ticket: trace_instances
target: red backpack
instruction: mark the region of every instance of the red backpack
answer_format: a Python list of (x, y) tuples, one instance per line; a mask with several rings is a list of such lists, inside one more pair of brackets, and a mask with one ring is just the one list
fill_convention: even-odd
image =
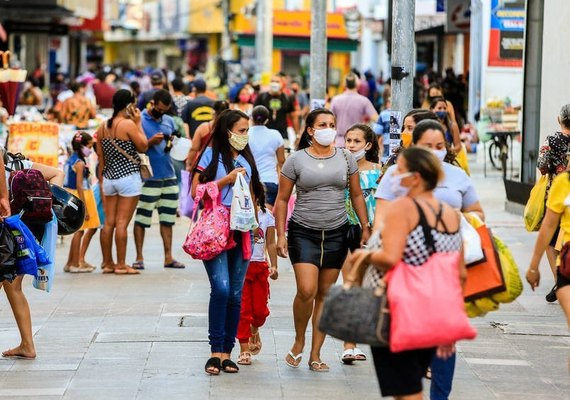
[(52, 194), (49, 186), (42, 173), (35, 169), (23, 169), (10, 172), (9, 185), (11, 211), (12, 215), (22, 213), (22, 220), (27, 223), (40, 224), (44, 224), (52, 220)]

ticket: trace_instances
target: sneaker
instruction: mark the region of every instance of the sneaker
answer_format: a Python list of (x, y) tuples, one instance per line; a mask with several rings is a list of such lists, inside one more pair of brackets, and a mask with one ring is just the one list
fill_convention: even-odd
[(554, 286), (553, 287), (549, 293), (545, 296), (546, 301), (550, 303), (552, 303), (556, 301), (557, 299), (556, 292), (557, 288), (558, 287)]

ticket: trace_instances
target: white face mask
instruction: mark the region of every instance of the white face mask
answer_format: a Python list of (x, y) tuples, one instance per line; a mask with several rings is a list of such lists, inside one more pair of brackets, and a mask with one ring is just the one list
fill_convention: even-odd
[(357, 161), (361, 159), (366, 155), (366, 151), (365, 148), (362, 148), (361, 150), (354, 152), (352, 152), (352, 154)]
[(331, 128), (324, 128), (326, 129), (321, 129), (315, 130), (315, 132), (313, 136), (317, 143), (318, 143), (323, 146), (328, 146), (333, 143), (336, 137), (336, 130)]
[(278, 93), (281, 89), (281, 84), (277, 82), (271, 82), (270, 85), (270, 92), (274, 93)]
[(444, 148), (440, 150), (434, 149), (432, 149), (432, 151), (436, 156), (439, 160), (443, 162), (448, 153), (447, 154), (447, 149)]
[(412, 171), (398, 175), (394, 175), (390, 178), (392, 179), (391, 184), (391, 190), (393, 194), (397, 197), (402, 197), (407, 196), (411, 188), (407, 187), (401, 186), (401, 181), (402, 179), (413, 175)]

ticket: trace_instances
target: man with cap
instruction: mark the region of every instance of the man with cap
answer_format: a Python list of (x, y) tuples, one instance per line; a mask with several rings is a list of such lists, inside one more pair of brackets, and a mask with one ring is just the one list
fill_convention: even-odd
[(164, 75), (160, 69), (156, 69), (151, 72), (150, 77), (152, 88), (142, 93), (138, 99), (137, 106), (141, 111), (147, 108), (148, 103), (151, 101), (155, 93), (159, 90), (164, 88), (164, 82), (165, 80)]
[(190, 136), (193, 137), (195, 131), (202, 123), (211, 121), (214, 117), (214, 101), (206, 95), (206, 82), (202, 79), (197, 79), (193, 81), (193, 89), (195, 93), (195, 98), (187, 102), (182, 112), (182, 119), (189, 127)]

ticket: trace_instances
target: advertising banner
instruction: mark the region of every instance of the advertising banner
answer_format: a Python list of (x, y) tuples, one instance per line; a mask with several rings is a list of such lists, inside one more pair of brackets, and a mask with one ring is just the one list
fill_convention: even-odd
[(491, 0), (491, 22), (489, 44), (489, 53), (488, 66), (493, 67), (522, 67), (523, 63), (524, 36), (525, 20), (525, 0)]
[(52, 123), (17, 122), (9, 125), (8, 151), (12, 153), (21, 153), (34, 162), (56, 167), (58, 167), (59, 141), (59, 128), (58, 124)]

